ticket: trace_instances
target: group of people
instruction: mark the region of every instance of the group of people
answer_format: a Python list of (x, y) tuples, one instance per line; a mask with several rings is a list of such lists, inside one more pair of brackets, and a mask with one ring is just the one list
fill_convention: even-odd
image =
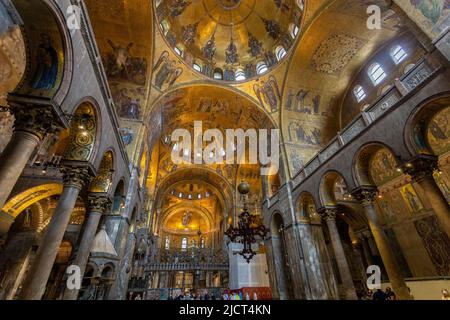
[(168, 300), (259, 300), (256, 292), (251, 293), (247, 292), (245, 294), (241, 291), (236, 292), (232, 292), (228, 290), (223, 292), (222, 296), (217, 296), (213, 293), (209, 293), (208, 291), (198, 292), (191, 291), (190, 293), (180, 293), (176, 295), (169, 295)]
[[(366, 296), (361, 299), (363, 300), (385, 301), (387, 300), (397, 300), (396, 296), (393, 290), (389, 287), (387, 287), (385, 291), (378, 289), (374, 292), (372, 290), (368, 290), (367, 294)], [(442, 289), (441, 294), (442, 292), (442, 300), (446, 300), (450, 301), (450, 294), (448, 290), (446, 289)], [(411, 298), (411, 299), (415, 298), (411, 295), (411, 291), (410, 288), (408, 288), (410, 292)]]
[(211, 294), (207, 291), (203, 293), (196, 293), (192, 291), (188, 294), (181, 293), (175, 296), (171, 295), (169, 295), (168, 300), (217, 300), (217, 298), (214, 293)]
[(255, 292), (253, 292), (253, 296), (251, 297), (249, 292), (246, 292), (244, 296), (244, 293), (242, 291), (230, 293), (226, 292), (225, 291), (222, 297), (223, 300), (258, 300), (257, 293)]
[(397, 300), (397, 298), (395, 292), (389, 287), (387, 287), (385, 291), (378, 289), (374, 292), (372, 290), (368, 290), (367, 295), (361, 300), (369, 300), (380, 301), (393, 300)]

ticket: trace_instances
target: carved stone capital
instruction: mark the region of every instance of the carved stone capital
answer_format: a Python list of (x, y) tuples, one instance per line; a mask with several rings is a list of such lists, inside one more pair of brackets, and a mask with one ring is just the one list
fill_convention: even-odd
[(63, 182), (64, 186), (67, 186), (77, 188), (81, 190), (87, 185), (89, 184), (93, 177), (91, 172), (88, 167), (76, 167), (64, 166), (60, 169), (63, 174)]
[(426, 178), (432, 178), (434, 171), (438, 169), (438, 158), (433, 155), (419, 155), (408, 162), (402, 165), (403, 172), (411, 176), (414, 181), (418, 182)]
[(107, 211), (110, 207), (112, 203), (108, 196), (105, 194), (98, 194), (92, 193), (88, 195), (88, 208), (89, 212), (103, 213)]
[(352, 196), (358, 201), (360, 201), (363, 206), (373, 205), (378, 194), (378, 189), (375, 187), (361, 187), (354, 189), (352, 192)]
[(319, 208), (318, 212), (322, 219), (328, 223), (329, 222), (333, 222), (335, 221), (338, 214), (338, 208), (334, 207), (325, 207), (320, 209)]
[(13, 104), (10, 110), (15, 117), (14, 128), (15, 131), (19, 131), (28, 132), (37, 136), (42, 140), (46, 134), (51, 134), (58, 133), (62, 129), (53, 111), (53, 107), (49, 106), (37, 106), (31, 105)]

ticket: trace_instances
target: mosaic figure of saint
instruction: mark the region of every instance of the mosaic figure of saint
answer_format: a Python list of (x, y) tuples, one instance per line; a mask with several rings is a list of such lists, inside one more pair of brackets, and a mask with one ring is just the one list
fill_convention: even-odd
[(52, 89), (55, 85), (57, 79), (58, 71), (58, 56), (57, 51), (53, 48), (49, 34), (41, 34), (41, 43), (38, 49), (38, 63), (37, 68), (34, 75), (33, 80), (31, 85), (33, 89), (43, 89), (48, 90)]

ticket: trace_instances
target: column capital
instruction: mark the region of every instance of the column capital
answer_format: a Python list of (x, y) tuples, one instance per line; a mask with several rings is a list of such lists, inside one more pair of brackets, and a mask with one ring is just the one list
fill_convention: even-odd
[(51, 134), (58, 133), (62, 128), (61, 124), (58, 122), (58, 118), (55, 114), (52, 106), (28, 104), (23, 104), (15, 103), (11, 105), (10, 111), (14, 116), (15, 119), (14, 124), (14, 131), (27, 132), (37, 136), (39, 139), (43, 139), (46, 134)]
[(88, 185), (93, 178), (94, 175), (88, 166), (75, 166), (63, 165), (60, 170), (63, 175), (63, 186), (69, 186), (74, 187), (81, 190), (87, 185)]
[(94, 212), (102, 214), (107, 211), (110, 207), (112, 203), (107, 194), (101, 193), (90, 193), (88, 196), (88, 211), (90, 212)]
[(431, 155), (418, 155), (409, 161), (405, 163), (401, 166), (403, 172), (411, 176), (414, 181), (419, 181), (428, 177), (432, 177), (434, 171), (438, 169), (438, 157)]
[(370, 186), (364, 186), (356, 188), (352, 191), (352, 195), (356, 200), (360, 201), (363, 206), (372, 205), (373, 205), (378, 194), (378, 190), (376, 187)]
[(335, 221), (338, 213), (338, 208), (336, 207), (323, 207), (318, 210), (318, 213), (324, 221), (329, 222)]

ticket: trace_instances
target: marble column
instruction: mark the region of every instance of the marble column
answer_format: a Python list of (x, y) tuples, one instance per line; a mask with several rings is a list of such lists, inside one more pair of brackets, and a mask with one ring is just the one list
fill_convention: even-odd
[[(95, 235), (102, 215), (111, 205), (111, 200), (109, 199), (107, 194), (90, 194), (88, 197), (88, 218), (85, 224), (79, 245), (76, 253), (75, 258), (71, 264), (79, 267), (81, 275), (84, 275)], [(63, 296), (63, 300), (76, 300), (78, 297), (79, 290), (75, 289), (70, 290), (66, 288)]]
[(27, 163), (37, 146), (48, 133), (55, 133), (58, 127), (55, 124), (55, 117), (51, 109), (46, 107), (35, 107), (27, 105), (28, 106), (14, 106), (11, 110), (15, 117), (14, 130), (13, 136), (0, 156), (0, 209), (3, 207)]
[(72, 213), (81, 190), (89, 181), (91, 177), (90, 172), (87, 167), (62, 167), (64, 183), (63, 184), (63, 190), (54, 213), (41, 242), (38, 249), (35, 260), (29, 272), (21, 293), (20, 299), (27, 300), (37, 300), (41, 299), (45, 291), (47, 282), (51, 272), (57, 253), (62, 241)]
[(375, 207), (375, 199), (378, 193), (377, 189), (373, 187), (361, 187), (354, 190), (353, 194), (356, 199), (361, 202), (368, 220), (370, 229), (373, 235), (376, 244), (379, 251), (388, 275), (390, 283), (398, 298), (402, 300), (410, 300), (411, 298), (408, 288), (402, 274), (402, 272), (396, 260), (393, 252), (390, 246), (389, 241), (384, 231)]
[(363, 260), (363, 253), (362, 244), (358, 241), (352, 243), (353, 254), (355, 261), (355, 265), (357, 269), (359, 272), (359, 281), (360, 279), (362, 284), (363, 283), (365, 290), (366, 288), (366, 282), (367, 276), (366, 272), (367, 268), (365, 266)]
[(345, 292), (345, 296), (347, 300), (356, 300), (357, 297), (350, 268), (347, 260), (341, 240), (336, 223), (337, 208), (325, 208), (319, 212), (322, 218), (326, 222), (329, 232), (334, 252), (340, 275), (342, 280), (342, 284)]
[(358, 236), (359, 242), (360, 240), (361, 245), (364, 255), (365, 260), (367, 264), (365, 267), (367, 267), (371, 265), (374, 265), (374, 261), (372, 253), (369, 245), (368, 240), (363, 234), (361, 234)]
[(435, 156), (425, 155), (421, 155), (416, 157), (409, 162), (403, 165), (403, 171), (412, 177), (413, 181), (417, 183), (423, 191), (442, 227), (442, 229), (450, 238), (450, 207), (444, 195), (440, 189), (433, 176), (433, 174), (438, 168), (438, 158)]
[(23, 274), (27, 267), (33, 246), (36, 242), (37, 234), (35, 230), (29, 230), (11, 234), (5, 247), (0, 256), (0, 271), (1, 275), (0, 280), (1, 285), (0, 288), (0, 300), (12, 300), (23, 277)]

